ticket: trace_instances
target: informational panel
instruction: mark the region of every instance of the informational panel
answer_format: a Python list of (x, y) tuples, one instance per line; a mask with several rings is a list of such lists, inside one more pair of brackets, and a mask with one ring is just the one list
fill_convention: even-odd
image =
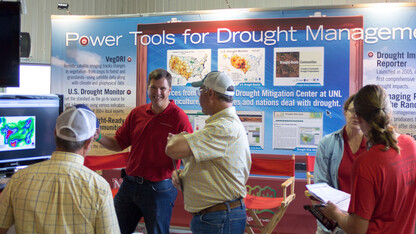
[[(82, 103), (90, 107), (98, 117), (102, 134), (113, 136), (115, 132), (124, 122), (130, 110), (136, 106), (136, 81), (135, 77), (136, 71), (135, 64), (136, 54), (131, 52), (131, 44), (127, 43), (122, 31), (129, 31), (128, 25), (123, 24), (123, 19), (95, 19), (87, 17), (65, 17), (58, 20), (52, 20), (52, 48), (51, 89), (52, 93), (64, 94), (64, 107)], [(111, 153), (98, 144), (94, 144), (90, 154), (106, 154)], [(103, 24), (106, 26), (98, 26)]]
[[(349, 32), (363, 29), (362, 16), (343, 17), (276, 19), (253, 19), (220, 21), (186, 22), (147, 24), (137, 24), (138, 57), (143, 58), (137, 67), (146, 67), (147, 71), (166, 66), (173, 75), (172, 99), (184, 110), (200, 110), (196, 89), (190, 86), (192, 82), (201, 80), (210, 71), (216, 70), (225, 72), (232, 78), (236, 86), (236, 91), (234, 103), (238, 111), (251, 111), (250, 115), (243, 118), (250, 141), (250, 146), (253, 153), (270, 154), (293, 154), (314, 153), (323, 134), (340, 129), (339, 121), (343, 118), (342, 104), (350, 94), (350, 79), (362, 79), (356, 76), (358, 67), (351, 71), (350, 63), (358, 63), (361, 47), (354, 46), (359, 40)], [(336, 33), (335, 38), (329, 39), (327, 27), (331, 33)], [(139, 71), (138, 76), (144, 75)], [(262, 122), (248, 122), (256, 120)], [(256, 128), (256, 124), (262, 128)]]
[[(369, 84), (379, 84), (388, 92), (393, 110), (393, 120), (395, 125), (399, 132), (410, 135), (416, 139), (416, 46), (415, 42), (416, 38), (416, 9), (413, 7), (383, 7), (378, 9), (378, 13), (368, 10), (371, 15), (372, 20), (368, 22), (366, 31), (367, 33), (365, 39), (366, 45), (364, 48), (363, 60), (364, 66), (364, 85)], [(393, 17), (386, 17), (387, 13)]]
[[(234, 103), (238, 111), (251, 113), (246, 119), (247, 129), (251, 129), (261, 119), (262, 130), (250, 132), (252, 152), (267, 155), (314, 154), (319, 139), (343, 126), (345, 122), (342, 107), (344, 101), (364, 84), (380, 84), (388, 90), (394, 109), (394, 122), (400, 132), (416, 136), (414, 112), (416, 100), (414, 75), (416, 71), (416, 48), (414, 43), (416, 8), (390, 5), (384, 8), (372, 4), (370, 7), (325, 9), (248, 11), (221, 11), (215, 12), (144, 16), (111, 16), (104, 17), (82, 16), (52, 16), (52, 25), (51, 92), (65, 95), (65, 106), (84, 103), (90, 106), (100, 119), (103, 132), (111, 136), (123, 122), (130, 110), (136, 106), (147, 102), (146, 78), (149, 72), (157, 68), (166, 68), (173, 76), (171, 98), (185, 111), (200, 111), (196, 90), (190, 86), (191, 82), (200, 80), (210, 71), (217, 70), (226, 72), (234, 81), (237, 88)], [(282, 123), (286, 117), (293, 125)], [(291, 132), (280, 132), (290, 126)], [(101, 150), (95, 144), (93, 150)], [(262, 118), (253, 118), (258, 113)], [(300, 123), (294, 123), (299, 116)], [(284, 141), (291, 141), (287, 146)]]

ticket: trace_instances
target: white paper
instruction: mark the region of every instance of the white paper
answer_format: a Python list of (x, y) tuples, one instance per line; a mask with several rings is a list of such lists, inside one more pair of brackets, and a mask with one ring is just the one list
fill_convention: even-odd
[(311, 194), (322, 202), (326, 204), (329, 200), (330, 201), (335, 204), (342, 210), (346, 212), (348, 211), (350, 200), (350, 194), (347, 193), (334, 188), (325, 183), (316, 183), (314, 184), (310, 184), (306, 185), (306, 186), (310, 193)]

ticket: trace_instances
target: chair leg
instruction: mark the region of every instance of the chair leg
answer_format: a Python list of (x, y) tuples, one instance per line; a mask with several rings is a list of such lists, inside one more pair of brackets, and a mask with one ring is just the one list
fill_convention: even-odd
[(270, 219), (268, 224), (262, 229), (261, 234), (268, 234), (272, 233), (275, 228), (280, 221), (283, 216), (285, 212), (288, 207), (289, 206), (283, 206), (285, 207), (280, 207)]
[(262, 228), (264, 227), (263, 223), (261, 221), (258, 217), (254, 210), (248, 210), (249, 213), (256, 225)]
[(246, 232), (249, 234), (255, 234), (253, 230), (249, 225), (248, 227), (248, 223), (247, 221), (246, 228)]
[(258, 217), (254, 210), (248, 209), (249, 216), (247, 217), (251, 217), (253, 220), (255, 224), (256, 225), (251, 225), (247, 219), (246, 222), (246, 232), (249, 234), (255, 234), (254, 230), (253, 232), (253, 227), (259, 228), (261, 231), (264, 227), (264, 226), (261, 221)]

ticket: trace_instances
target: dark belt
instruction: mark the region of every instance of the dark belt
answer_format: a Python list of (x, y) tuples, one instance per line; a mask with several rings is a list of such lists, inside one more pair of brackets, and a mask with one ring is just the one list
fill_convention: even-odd
[(229, 208), (232, 209), (243, 206), (244, 205), (244, 201), (241, 197), (240, 199), (234, 201), (222, 203), (212, 206), (195, 213), (190, 213), (194, 216), (201, 215), (209, 213), (228, 210), (226, 203), (228, 203)]
[(130, 182), (135, 182), (139, 184), (148, 183), (153, 183), (152, 181), (142, 178), (144, 177), (136, 176), (132, 176), (126, 175), (127, 180), (132, 181)]

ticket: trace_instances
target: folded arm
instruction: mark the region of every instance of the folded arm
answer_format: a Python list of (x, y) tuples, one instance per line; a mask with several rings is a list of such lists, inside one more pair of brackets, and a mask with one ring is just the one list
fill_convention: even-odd
[(189, 133), (184, 132), (183, 133), (177, 134), (176, 135), (169, 133), (167, 140), (167, 144), (165, 149), (165, 153), (170, 157), (174, 159), (180, 159), (189, 157), (193, 154), (192, 153), (191, 149), (187, 141), (184, 136), (185, 135)]

